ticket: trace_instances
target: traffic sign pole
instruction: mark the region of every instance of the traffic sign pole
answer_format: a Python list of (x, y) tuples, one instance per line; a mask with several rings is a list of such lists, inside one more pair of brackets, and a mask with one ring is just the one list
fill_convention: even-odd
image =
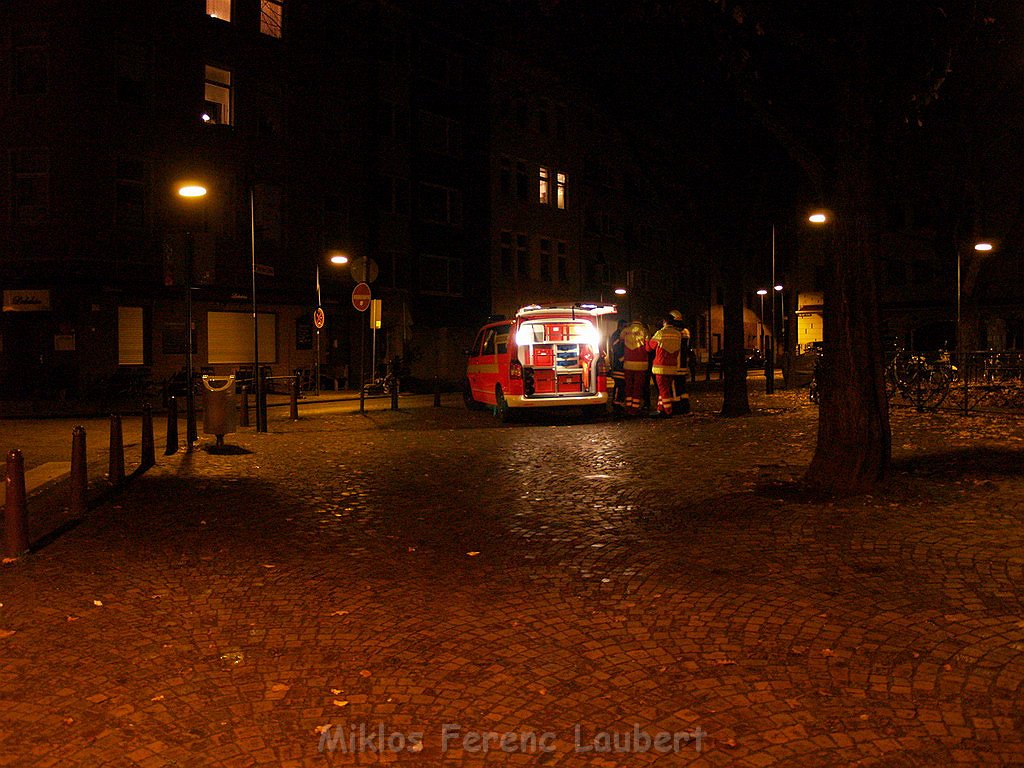
[[(372, 295), (369, 285), (364, 282), (359, 282), (352, 291), (352, 304), (358, 312), (365, 312), (372, 302)], [(359, 412), (365, 414), (365, 323), (360, 323), (360, 405)]]

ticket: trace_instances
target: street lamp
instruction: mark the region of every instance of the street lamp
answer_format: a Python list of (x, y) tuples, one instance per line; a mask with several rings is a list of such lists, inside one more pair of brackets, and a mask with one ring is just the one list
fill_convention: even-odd
[(808, 221), (814, 224), (823, 224), (828, 222), (829, 220), (828, 214), (822, 211), (815, 211), (808, 216)]
[[(962, 338), (961, 323), (961, 304), (962, 282), (961, 276), (962, 268), (961, 250), (957, 246), (957, 285), (956, 308), (956, 325), (955, 329), (956, 335), (956, 348), (958, 359), (961, 355)], [(994, 245), (990, 242), (984, 241), (979, 241), (972, 248), (979, 253), (989, 253), (994, 249)]]
[[(195, 246), (191, 223), (186, 232), (185, 316), (185, 333), (186, 417), (186, 433), (187, 451), (192, 451), (194, 444), (198, 439), (193, 384), (192, 337), (193, 318), (192, 297), (193, 270)], [(178, 195), (187, 200), (201, 200), (207, 193), (205, 186), (194, 182), (184, 182), (178, 185)]]
[[(774, 285), (774, 290), (778, 292), (780, 304), (780, 318), (782, 331), (783, 347), (785, 353), (786, 321), (784, 305), (784, 286), (780, 284)], [(774, 343), (774, 332), (775, 330), (773, 326), (773, 345)]]

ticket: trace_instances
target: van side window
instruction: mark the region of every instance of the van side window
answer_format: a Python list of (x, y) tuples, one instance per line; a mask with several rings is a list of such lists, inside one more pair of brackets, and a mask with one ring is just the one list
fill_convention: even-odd
[(485, 331), (485, 337), (482, 352), (485, 355), (491, 355), (495, 354), (495, 340), (496, 334), (495, 329), (489, 329)]
[(496, 338), (497, 354), (503, 354), (507, 353), (508, 341), (510, 332), (511, 324), (496, 328)]
[(471, 348), (471, 355), (475, 356), (480, 354), (481, 345), (484, 333), (483, 331), (479, 331), (475, 339)]

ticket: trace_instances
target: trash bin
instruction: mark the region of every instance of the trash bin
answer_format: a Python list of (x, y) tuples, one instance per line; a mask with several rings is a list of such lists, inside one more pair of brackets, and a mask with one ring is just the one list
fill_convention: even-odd
[(223, 446), (223, 435), (237, 431), (237, 406), (234, 385), (236, 377), (232, 374), (225, 377), (217, 378), (207, 375), (202, 376), (203, 392), (203, 430), (205, 434), (215, 434), (218, 448)]

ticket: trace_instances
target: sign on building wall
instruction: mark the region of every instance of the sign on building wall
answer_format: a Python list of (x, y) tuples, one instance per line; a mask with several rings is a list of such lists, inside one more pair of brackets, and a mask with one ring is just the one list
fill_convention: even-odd
[(51, 307), (50, 290), (3, 290), (3, 312), (18, 312), (49, 311)]

